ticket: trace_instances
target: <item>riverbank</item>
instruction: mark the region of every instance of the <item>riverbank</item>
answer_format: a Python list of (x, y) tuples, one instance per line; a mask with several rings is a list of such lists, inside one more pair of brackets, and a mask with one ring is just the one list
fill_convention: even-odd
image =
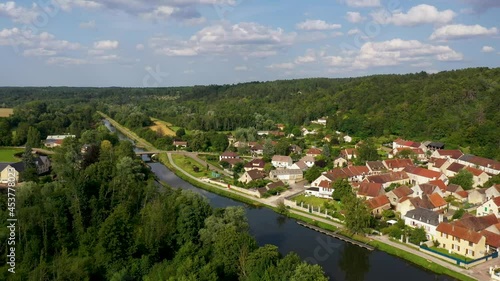
[[(468, 281), (478, 280), (470, 276), (467, 271), (450, 264), (444, 261), (415, 250), (407, 248), (407, 246), (402, 245), (389, 241), (384, 241), (383, 237), (370, 236), (372, 237), (351, 236), (342, 231), (343, 226), (341, 224), (295, 210), (289, 208), (287, 216), (314, 225), (327, 230), (334, 231), (358, 241), (369, 244), (377, 249), (398, 257), (409, 261), (421, 267), (436, 273), (450, 276), (459, 280)], [(161, 163), (167, 167), (180, 178), (189, 183), (195, 186), (213, 193), (255, 206), (265, 206), (279, 213), (276, 204), (270, 204), (257, 198), (251, 198), (247, 195), (239, 194), (235, 191), (213, 186), (191, 176), (186, 172), (176, 168), (174, 163), (169, 161), (168, 154), (161, 153), (159, 157)], [(105, 118), (118, 130), (123, 133), (125, 128), (107, 116)], [(150, 148), (145, 147), (145, 149), (156, 150), (154, 147)], [(457, 271), (458, 270), (462, 271), (462, 273)]]

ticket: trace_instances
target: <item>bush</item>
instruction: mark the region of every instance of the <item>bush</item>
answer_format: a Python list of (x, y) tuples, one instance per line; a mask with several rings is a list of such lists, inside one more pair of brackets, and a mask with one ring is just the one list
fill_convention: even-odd
[(403, 229), (402, 229), (396, 225), (391, 225), (393, 226), (390, 226), (381, 230), (381, 231), (384, 235), (388, 235), (393, 238), (398, 239), (400, 239), (403, 234), (404, 234)]

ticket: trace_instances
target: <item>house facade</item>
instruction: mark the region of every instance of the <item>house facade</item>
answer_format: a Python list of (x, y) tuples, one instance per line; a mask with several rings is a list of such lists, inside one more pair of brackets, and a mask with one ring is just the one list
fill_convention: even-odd
[(472, 259), (476, 259), (484, 256), (488, 253), (488, 248), (486, 244), (486, 237), (467, 228), (448, 223), (442, 222), (437, 226), (435, 238), (439, 243), (439, 247)]
[(413, 228), (422, 228), (426, 231), (427, 239), (432, 241), (436, 235), (436, 229), (439, 224), (444, 221), (444, 216), (433, 211), (421, 208), (417, 208), (407, 212), (404, 216), (405, 225), (409, 226)]
[(500, 197), (497, 197), (490, 199), (478, 207), (476, 211), (478, 217), (479, 216), (486, 216), (492, 214), (493, 214), (498, 218), (500, 218)]
[(274, 167), (277, 168), (282, 168), (286, 169), (293, 165), (293, 161), (291, 157), (290, 156), (274, 155), (271, 162)]
[(273, 180), (280, 180), (288, 184), (297, 182), (303, 180), (303, 173), (301, 170), (293, 169), (287, 169), (283, 170), (272, 170), (269, 175), (270, 179)]

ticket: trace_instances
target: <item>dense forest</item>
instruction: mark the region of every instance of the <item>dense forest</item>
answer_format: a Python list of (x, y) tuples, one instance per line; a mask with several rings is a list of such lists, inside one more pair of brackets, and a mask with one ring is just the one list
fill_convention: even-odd
[(66, 102), (92, 104), (97, 108), (121, 120), (126, 119), (132, 128), (147, 124), (149, 115), (191, 130), (224, 131), (253, 127), (258, 130), (271, 129), (278, 123), (286, 123), (289, 131), (324, 116), (329, 116), (328, 127), (361, 138), (393, 135), (418, 141), (429, 140), (445, 142), (450, 147), (460, 147), (469, 152), (477, 155), (500, 160), (500, 132), (497, 128), (500, 123), (500, 68), (471, 68), (434, 74), (422, 73), (399, 75), (378, 75), (356, 78), (333, 79), (321, 78), (266, 82), (256, 82), (231, 85), (220, 85), (162, 88), (0, 88), (0, 106), (19, 106), (30, 100)]
[[(135, 157), (131, 143), (109, 136), (107, 129), (102, 126), (82, 133), (81, 139), (68, 138), (53, 157), (53, 178), (45, 177), (38, 182), (29, 182), (17, 190), (16, 197), (18, 228), (15, 274), (8, 273), (6, 259), (0, 261), (0, 280), (143, 280), (148, 281), (169, 280), (173, 281), (260, 280), (276, 281), (327, 280), (320, 266), (305, 263), (293, 252), (282, 258), (276, 246), (270, 245), (259, 247), (250, 233), (244, 210), (240, 208), (212, 209), (207, 199), (194, 193), (159, 185), (147, 166)], [(0, 205), (0, 240), (7, 241), (10, 232), (6, 226), (8, 212), (6, 196), (1, 196)], [(0, 254), (6, 258), (8, 247), (7, 243), (1, 243)]]

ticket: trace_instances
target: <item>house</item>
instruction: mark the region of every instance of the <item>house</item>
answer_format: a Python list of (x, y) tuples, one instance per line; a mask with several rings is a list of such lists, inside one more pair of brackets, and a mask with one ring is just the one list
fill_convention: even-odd
[(332, 174), (335, 179), (342, 178), (346, 178), (351, 182), (362, 182), (369, 173), (369, 171), (368, 167), (364, 166), (347, 166), (349, 167), (339, 168), (335, 168), (327, 173)]
[(173, 145), (177, 148), (186, 148), (188, 144), (186, 141), (173, 141)]
[(340, 151), (340, 156), (347, 160), (351, 160), (355, 158), (357, 158), (358, 154), (357, 150), (354, 148), (347, 148)]
[(257, 189), (261, 196), (265, 193), (271, 190), (273, 190), (282, 187), (286, 187), (286, 184), (281, 181), (277, 181), (277, 182), (270, 183), (263, 187)]
[(307, 170), (309, 167), (306, 163), (302, 161), (299, 161), (295, 163), (288, 169), (297, 169), (303, 171), (303, 172)]
[(49, 171), (51, 167), (51, 163), (50, 159), (46, 156), (39, 156), (34, 159), (35, 165), (37, 169), (37, 172), (39, 175), (42, 174), (49, 172)]
[(437, 226), (435, 238), (439, 244), (439, 247), (472, 259), (476, 259), (482, 257), (487, 254), (488, 251), (486, 243), (486, 237), (474, 231), (451, 223), (442, 222)]
[(485, 189), (474, 189), (468, 193), (468, 199), (467, 201), (472, 204), (481, 204), (487, 201), (485, 191)]
[(473, 177), (473, 187), (477, 187), (481, 186), (485, 183), (490, 179), (490, 177), (487, 173), (482, 170), (476, 168), (470, 167), (466, 167), (465, 169), (471, 173), (472, 173)]
[(16, 183), (19, 182), (20, 178), (20, 172), (21, 174), (24, 170), (24, 165), (21, 161), (16, 163), (0, 163), (0, 184), (6, 184), (13, 178), (14, 178)]
[(427, 209), (421, 208), (415, 208), (415, 209), (408, 211), (404, 216), (405, 225), (409, 226), (413, 228), (423, 228), (426, 232), (427, 239), (430, 241), (433, 240), (436, 234), (436, 229), (439, 224), (445, 220), (444, 215)]
[(316, 135), (317, 133), (315, 129), (314, 131), (314, 129), (310, 131), (306, 128), (302, 128), (301, 131), (303, 136), (312, 135)]
[(463, 191), (459, 191), (452, 194), (452, 196), (458, 200), (460, 202), (467, 202), (469, 194), (467, 191), (461, 190)]
[(368, 161), (367, 160), (366, 165), (370, 171), (370, 174), (379, 174), (386, 170), (388, 170), (387, 169), (382, 161)]
[(380, 216), (384, 210), (389, 210), (391, 207), (389, 200), (386, 195), (382, 195), (375, 197), (365, 201), (371, 211), (371, 213), (375, 216)]
[(285, 125), (283, 124), (278, 123), (277, 125), (276, 123), (276, 127), (280, 130), (283, 131), (285, 129)]
[(495, 184), (497, 185), (494, 185), (485, 190), (486, 200), (492, 199), (492, 198), (500, 196), (500, 184)]
[(305, 156), (303, 157), (298, 161), (303, 162), (309, 167), (309, 168), (313, 166), (314, 166), (315, 162), (315, 161), (314, 157), (310, 156)]
[(275, 168), (288, 168), (293, 165), (293, 162), (291, 157), (290, 156), (274, 155), (271, 162), (272, 164)]
[(462, 155), (459, 159), (458, 157), (457, 162), (466, 166), (473, 167), (475, 167), (487, 173), (494, 175), (500, 174), (500, 162), (493, 160), (468, 154), (466, 155)]
[(240, 158), (238, 154), (234, 152), (228, 151), (225, 152), (220, 155), (219, 161), (226, 161), (230, 159), (238, 159)]
[(443, 198), (445, 194), (439, 186), (433, 184), (427, 183), (426, 184), (422, 184), (412, 187), (414, 197), (418, 197), (423, 198), (424, 195), (430, 195), (436, 193), (440, 195)]
[(442, 193), (441, 196), (444, 196), (446, 192), (447, 188), (447, 185), (441, 180), (432, 180), (434, 181), (429, 181), (429, 183), (427, 183), (438, 187), (439, 187)]
[(441, 150), (437, 150), (432, 153), (431, 156), (433, 158), (449, 159), (453, 162), (454, 162), (464, 154), (459, 150), (447, 150), (443, 149)]
[(414, 191), (407, 186), (401, 186), (392, 190), (385, 194), (389, 199), (390, 202), (392, 206), (397, 206), (400, 201), (404, 198), (410, 196), (413, 192)]
[(397, 171), (402, 171), (405, 167), (414, 165), (412, 160), (410, 159), (388, 159), (383, 161), (384, 166), (389, 170), (399, 172)]
[(302, 148), (300, 146), (293, 144), (291, 145), (290, 145), (289, 149), (291, 153), (300, 154), (302, 153)]
[(357, 192), (357, 197), (369, 199), (372, 198), (385, 194), (385, 191), (382, 185), (382, 184), (377, 183), (363, 182), (359, 185)]
[(353, 138), (348, 135), (347, 135), (343, 136), (343, 138), (344, 142), (348, 143), (352, 142)]
[(244, 169), (245, 171), (254, 170), (258, 170), (263, 171), (265, 166), (265, 161), (262, 159), (255, 158), (257, 159), (253, 159), (249, 162), (244, 165)]
[(441, 210), (447, 207), (447, 203), (442, 196), (438, 193), (432, 193), (434, 194), (427, 195), (427, 199), (431, 204), (433, 206), (432, 210), (437, 211), (437, 210)]
[(448, 182), (448, 181), (447, 177), (443, 174), (439, 172), (433, 171), (426, 169), (418, 167), (410, 166), (408, 166), (403, 169), (408, 175), (410, 179), (410, 181), (414, 184), (421, 184), (426, 183), (433, 180), (441, 180), (446, 183)]
[(272, 170), (270, 173), (269, 177), (273, 180), (280, 180), (284, 182), (289, 184), (297, 182), (302, 180), (303, 178), (303, 173), (301, 170), (293, 169), (295, 170), (289, 169), (283, 169), (279, 170)]
[(444, 172), (444, 174), (448, 177), (454, 177), (458, 172), (466, 167), (466, 166), (463, 165), (456, 162), (454, 162), (449, 165)]
[(306, 194), (321, 198), (331, 199), (333, 191), (332, 182), (327, 180), (323, 180), (316, 184), (311, 184), (311, 186), (305, 190)]
[(252, 181), (257, 180), (264, 179), (266, 176), (265, 172), (258, 170), (254, 169), (256, 170), (252, 170), (246, 171), (245, 172), (238, 180), (240, 182), (247, 184)]
[(317, 124), (321, 125), (326, 126), (328, 118), (327, 117), (323, 117), (316, 120), (310, 122), (312, 123), (315, 124)]
[(400, 156), (404, 151), (408, 151), (413, 154), (416, 159), (420, 161), (424, 161), (427, 160), (427, 156), (423, 149), (419, 148), (396, 148), (393, 152), (395, 156)]
[(251, 145), (250, 148), (251, 153), (257, 155), (263, 155), (263, 145), (256, 143), (258, 144)]
[(464, 191), (462, 187), (459, 185), (453, 184), (449, 184), (446, 188), (446, 189), (444, 193), (445, 196), (449, 196), (461, 191)]
[(500, 197), (497, 197), (490, 199), (478, 207), (476, 211), (478, 217), (479, 216), (486, 216), (492, 214), (493, 214), (498, 218), (500, 218)]
[(321, 155), (322, 153), (322, 151), (320, 149), (316, 148), (311, 148), (306, 151), (306, 156), (316, 157)]
[(340, 168), (341, 167), (347, 166), (348, 162), (347, 160), (341, 157), (338, 157), (334, 159), (334, 168), (336, 167)]
[(45, 146), (49, 148), (51, 148), (58, 147), (62, 145), (64, 139), (69, 138), (74, 138), (77, 136), (73, 135), (48, 135), (44, 143)]
[(425, 146), (428, 151), (432, 151), (441, 150), (445, 148), (445, 144), (441, 142), (429, 142), (431, 143), (427, 143)]
[(428, 161), (427, 165), (427, 169), (435, 171), (444, 173), (447, 170), (448, 166), (452, 164), (453, 162), (452, 163), (449, 159), (437, 158), (430, 158)]
[(391, 173), (387, 173), (376, 175), (371, 175), (366, 177), (365, 181), (373, 183), (377, 183), (382, 184), (383, 188), (387, 188), (388, 187), (392, 184), (406, 184), (408, 183), (410, 179), (408, 175), (404, 172), (389, 172)]
[(393, 150), (397, 149), (398, 148), (418, 148), (422, 145), (420, 143), (406, 140), (404, 140), (400, 138), (394, 140), (392, 146)]

